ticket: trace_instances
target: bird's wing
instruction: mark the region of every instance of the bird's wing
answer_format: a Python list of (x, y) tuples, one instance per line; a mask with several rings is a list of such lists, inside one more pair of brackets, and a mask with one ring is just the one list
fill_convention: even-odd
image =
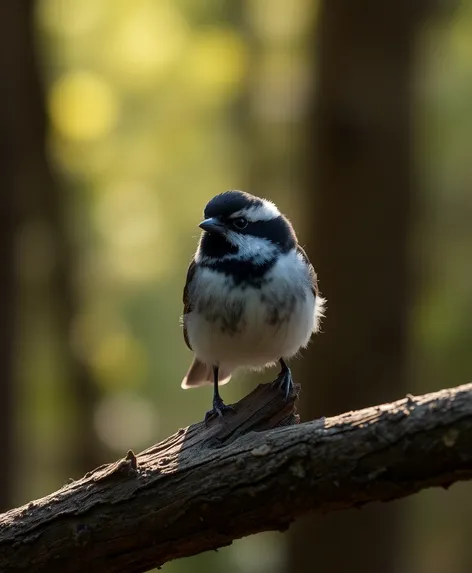
[(312, 283), (312, 292), (316, 299), (319, 293), (317, 277), (316, 273), (313, 266), (310, 261), (304, 249), (299, 245), (297, 245), (297, 252), (302, 256), (306, 263), (308, 267)]
[(189, 343), (185, 321), (185, 316), (192, 311), (192, 307), (190, 301), (189, 286), (194, 276), (196, 268), (196, 264), (193, 258), (188, 268), (187, 274), (186, 281), (183, 292), (183, 306), (184, 304), (183, 313), (183, 333), (185, 342), (188, 348), (192, 350), (190, 343)]

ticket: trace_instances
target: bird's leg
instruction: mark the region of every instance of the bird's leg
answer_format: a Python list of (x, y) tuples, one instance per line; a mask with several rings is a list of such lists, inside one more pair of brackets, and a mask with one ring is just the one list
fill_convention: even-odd
[(272, 383), (281, 390), (284, 394), (285, 400), (287, 401), (294, 387), (291, 371), (283, 359), (281, 358), (279, 361), (281, 368), (281, 370), (276, 380)]
[(219, 370), (217, 366), (214, 366), (213, 369), (214, 387), (213, 402), (213, 406), (212, 410), (208, 411), (205, 416), (205, 423), (214, 416), (222, 417), (225, 411), (234, 411), (234, 408), (231, 406), (225, 405), (219, 393), (218, 380), (218, 372)]

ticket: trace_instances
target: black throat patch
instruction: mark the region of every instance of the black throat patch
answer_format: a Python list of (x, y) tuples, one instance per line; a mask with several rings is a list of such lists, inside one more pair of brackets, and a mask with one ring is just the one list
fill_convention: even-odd
[(201, 239), (200, 248), (203, 254), (208, 257), (216, 259), (224, 257), (226, 255), (234, 255), (238, 253), (239, 247), (230, 243), (223, 235), (204, 232)]

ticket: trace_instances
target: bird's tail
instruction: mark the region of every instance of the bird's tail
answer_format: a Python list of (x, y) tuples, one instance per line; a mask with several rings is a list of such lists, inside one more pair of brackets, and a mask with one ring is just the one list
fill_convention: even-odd
[[(182, 388), (186, 389), (206, 385), (213, 384), (213, 371), (212, 367), (205, 364), (194, 358), (194, 359), (187, 373), (183, 379), (181, 385)], [(219, 385), (223, 385), (229, 382), (232, 373), (221, 368), (219, 370)]]

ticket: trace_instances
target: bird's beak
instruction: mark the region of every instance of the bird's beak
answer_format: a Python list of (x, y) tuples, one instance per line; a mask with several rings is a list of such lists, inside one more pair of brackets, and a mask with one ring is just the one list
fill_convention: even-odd
[(217, 217), (212, 217), (202, 221), (199, 225), (200, 228), (210, 233), (224, 234), (226, 230), (225, 226)]

